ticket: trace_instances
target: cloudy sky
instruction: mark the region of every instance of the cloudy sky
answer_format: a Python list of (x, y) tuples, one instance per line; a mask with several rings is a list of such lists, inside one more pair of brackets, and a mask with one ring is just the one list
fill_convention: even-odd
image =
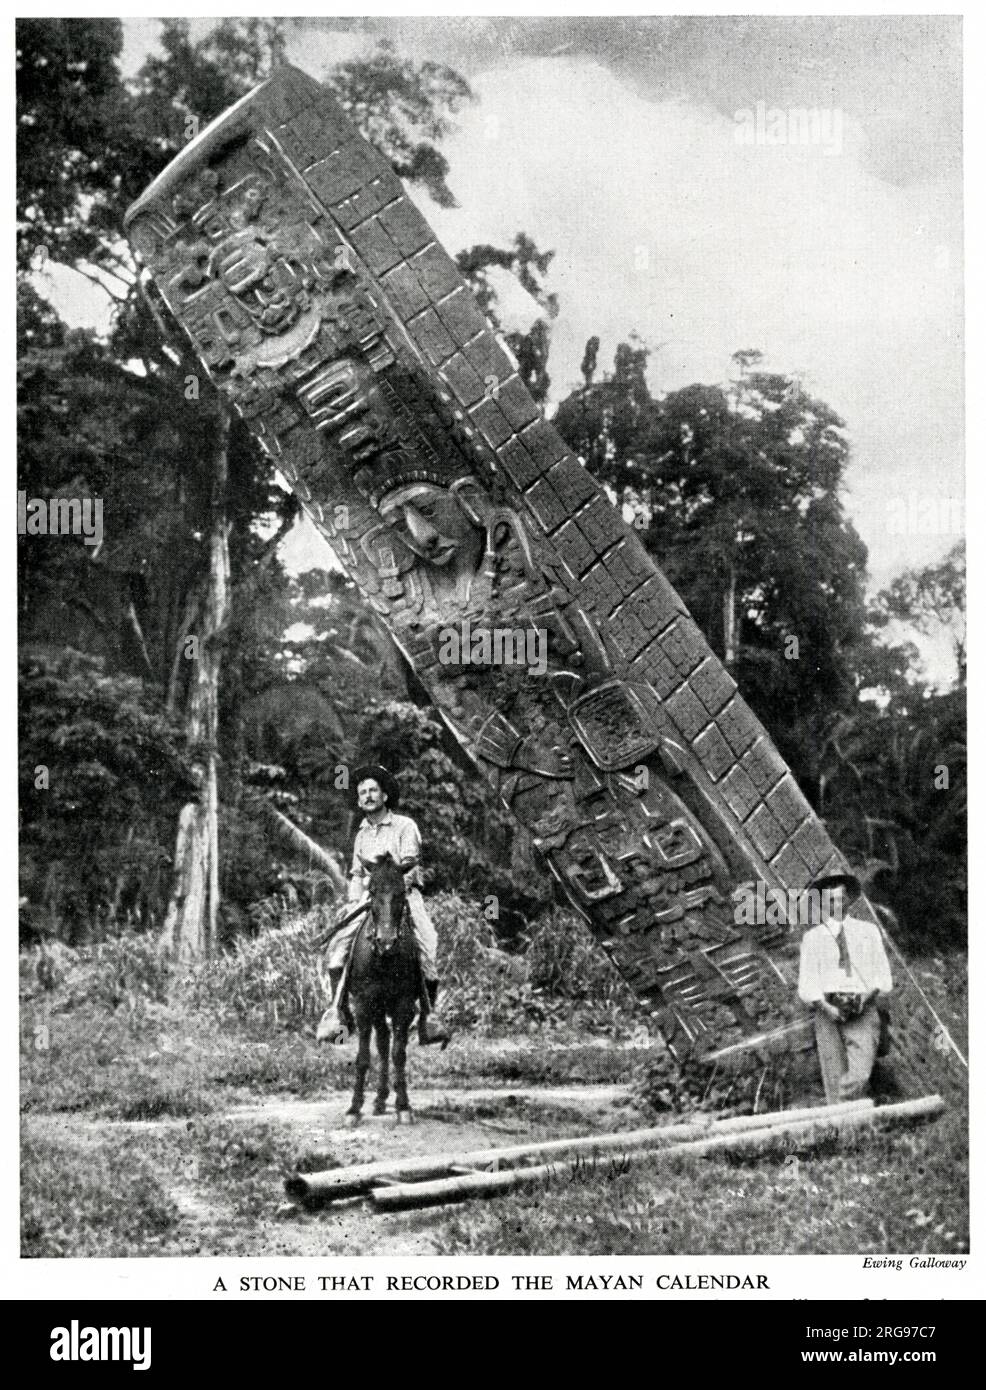
[[(555, 400), (576, 384), (586, 338), (599, 334), (606, 365), (619, 341), (634, 331), (650, 345), (653, 389), (727, 379), (736, 349), (758, 347), (772, 370), (795, 373), (844, 417), (853, 449), (845, 504), (870, 551), (872, 584), (944, 553), (959, 536), (963, 494), (961, 114), (961, 20), (949, 17), (692, 18), (419, 18), (292, 21), (288, 58), (318, 77), (340, 59), (369, 52), (382, 37), (411, 57), (447, 62), (466, 75), (479, 99), (457, 117), (457, 129), (444, 145), (459, 209), (443, 210), (416, 193), (426, 215), (451, 253), (481, 240), (506, 245), (520, 229), (555, 254), (549, 285), (561, 299), (550, 362)], [(133, 73), (158, 41), (159, 22), (126, 20), (125, 68)], [(803, 107), (820, 113), (806, 143), (788, 112)]]

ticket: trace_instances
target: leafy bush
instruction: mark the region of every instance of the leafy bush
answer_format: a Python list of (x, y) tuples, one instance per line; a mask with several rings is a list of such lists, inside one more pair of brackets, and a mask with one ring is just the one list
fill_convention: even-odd
[(523, 936), (528, 978), (533, 988), (553, 997), (588, 1001), (596, 1005), (612, 1003), (631, 1010), (636, 1004), (635, 997), (594, 939), (584, 921), (574, 912), (555, 909), (538, 917)]
[[(122, 1008), (135, 1028), (154, 1005), (185, 1005), (215, 1021), (236, 1020), (258, 1030), (310, 1031), (329, 1002), (322, 938), (335, 917), (335, 906), (327, 902), (301, 911), (287, 893), (260, 900), (253, 915), (259, 930), (255, 937), (239, 936), (224, 952), (180, 970), (154, 937), (131, 933), (78, 950), (46, 944), (21, 952), (21, 991), (23, 999), (49, 999), (45, 1006), (59, 1012), (82, 1007), (100, 1017)], [(522, 953), (503, 950), (481, 902), (443, 891), (426, 899), (439, 936), (439, 964), (444, 983), (443, 1009), (453, 1026), (487, 1035), (571, 1023), (576, 1013), (580, 1027), (614, 1036), (638, 1024), (633, 997), (574, 914), (557, 911), (535, 921), (521, 938)], [(182, 1113), (156, 1085), (153, 1098), (135, 1097), (133, 1105), (162, 1113)]]
[(443, 1014), (453, 1026), (490, 1033), (523, 1017), (532, 995), (523, 960), (498, 948), (492, 923), (485, 917), (482, 904), (447, 891), (429, 896), (427, 904), (439, 938), (439, 969), (443, 982)]
[(149, 1002), (162, 1003), (167, 1001), (173, 976), (173, 966), (168, 954), (156, 937), (129, 932), (93, 946), (81, 948), (78, 953), (79, 975), (84, 982), (84, 994), (91, 1002), (107, 1004), (115, 1008), (124, 1003), (132, 1012)]
[(49, 994), (63, 987), (69, 975), (78, 965), (79, 955), (77, 951), (57, 940), (40, 942), (21, 948), (18, 959), (19, 969), (19, 998), (28, 1000), (41, 994)]
[[(429, 894), (426, 902), (439, 936), (439, 968), (444, 984), (443, 1011), (452, 1025), (486, 1034), (571, 1021), (574, 1004), (585, 1026), (602, 1033), (626, 1030), (635, 1022), (633, 997), (595, 945), (582, 923), (574, 915), (558, 911), (536, 922), (523, 939), (524, 953), (507, 952), (498, 945), (493, 923), (485, 917), (483, 904), (452, 892)], [(236, 1018), (257, 1026), (298, 1030), (315, 1025), (328, 1001), (328, 987), (320, 936), (334, 919), (334, 908), (326, 903), (300, 912), (285, 898), (272, 898), (259, 905), (254, 919), (263, 926), (255, 938), (238, 938), (227, 952), (193, 967), (190, 978), (190, 1004), (220, 1017)]]
[(428, 902), (439, 935), (441, 968), (447, 992), (446, 1013), (453, 1023), (491, 1033), (507, 1029), (571, 1023), (577, 1015), (580, 1024), (593, 1032), (616, 1034), (639, 1024), (634, 997), (591, 937), (587, 927), (576, 914), (556, 909), (539, 917), (520, 935), (521, 952), (514, 954), (498, 948), (492, 924), (485, 918), (483, 905), (455, 895), (437, 893)]
[(102, 660), (69, 650), (58, 653), (37, 649), (23, 653), (19, 665), (21, 888), (28, 901), (20, 921), (29, 935), (54, 935), (74, 945), (128, 920), (147, 925), (159, 920), (169, 889), (174, 831), (179, 805), (190, 789), (180, 733), (154, 694), (135, 678), (103, 674)]
[(826, 800), (820, 809), (840, 849), (866, 874), (871, 897), (893, 911), (896, 937), (905, 949), (919, 954), (962, 951), (967, 945), (968, 911), (966, 701), (963, 688), (943, 694), (912, 695), (907, 708), (880, 708), (870, 701), (842, 720), (827, 745)]
[(58, 941), (44, 941), (21, 950), (19, 957), (20, 995), (22, 1000), (47, 998), (49, 1006), (59, 1011), (84, 1005), (114, 1009), (125, 1006), (130, 1015), (144, 1012), (147, 1005), (167, 1003), (174, 977), (173, 962), (157, 938), (149, 934), (125, 933), (93, 945), (72, 948)]
[(322, 981), (322, 953), (317, 946), (318, 938), (332, 920), (331, 909), (324, 905), (296, 914), (284, 912), (281, 925), (263, 930), (254, 938), (238, 938), (227, 952), (194, 966), (190, 979), (190, 1003), (219, 1017), (231, 1016), (257, 1024), (298, 1029), (317, 1020), (327, 1003), (327, 984)]

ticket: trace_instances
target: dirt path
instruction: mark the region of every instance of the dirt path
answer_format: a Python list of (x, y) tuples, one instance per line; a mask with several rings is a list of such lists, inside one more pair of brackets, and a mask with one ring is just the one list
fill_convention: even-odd
[[(296, 1118), (310, 1138), (322, 1136), (338, 1161), (344, 1165), (420, 1155), (502, 1147), (562, 1135), (632, 1127), (640, 1121), (637, 1112), (628, 1108), (626, 1088), (613, 1085), (555, 1087), (457, 1091), (430, 1090), (417, 1093), (415, 1124), (397, 1127), (392, 1116), (364, 1118), (356, 1130), (345, 1129), (340, 1114), (325, 1115), (325, 1107), (305, 1107), (322, 1112), (308, 1121), (296, 1108)], [(434, 1239), (444, 1216), (440, 1210), (380, 1214), (359, 1198), (311, 1212), (285, 1212), (277, 1226), (276, 1253), (312, 1255), (325, 1252), (327, 1241), (339, 1253), (415, 1255), (440, 1253)]]
[[(616, 1084), (460, 1089), (434, 1087), (416, 1091), (414, 1124), (397, 1126), (392, 1113), (380, 1118), (366, 1113), (356, 1129), (346, 1127), (347, 1090), (318, 1101), (272, 1098), (210, 1114), (200, 1121), (204, 1131), (214, 1130), (217, 1123), (248, 1133), (263, 1125), (273, 1126), (296, 1155), (329, 1155), (340, 1167), (373, 1161), (501, 1147), (548, 1138), (634, 1128), (642, 1122), (639, 1112), (630, 1105), (627, 1089)], [(379, 1214), (361, 1198), (338, 1203), (313, 1213), (301, 1211), (286, 1200), (280, 1174), (272, 1172), (260, 1192), (260, 1212), (247, 1222), (237, 1209), (238, 1185), (234, 1179), (225, 1187), (170, 1176), (167, 1188), (182, 1213), (184, 1233), (180, 1253), (309, 1256), (351, 1254), (416, 1255), (439, 1252), (436, 1237), (444, 1217), (441, 1210)], [(84, 1147), (105, 1138), (131, 1136), (136, 1148), (149, 1148), (164, 1135), (185, 1135), (193, 1128), (186, 1119), (168, 1117), (151, 1121), (104, 1120), (78, 1115), (34, 1113), (23, 1117), (26, 1133), (69, 1147)]]
[[(615, 1085), (572, 1085), (559, 1087), (479, 1088), (474, 1089), (450, 1088), (417, 1089), (414, 1094), (415, 1113), (428, 1118), (436, 1108), (457, 1110), (486, 1103), (498, 1110), (516, 1108), (525, 1104), (556, 1106), (567, 1106), (591, 1113), (625, 1100), (628, 1088)], [(319, 1125), (332, 1124), (331, 1117), (327, 1121), (326, 1110), (333, 1116), (339, 1110), (337, 1127), (343, 1130), (342, 1115), (348, 1095), (335, 1104), (324, 1101), (285, 1101), (279, 1098), (236, 1108), (228, 1112), (231, 1118), (269, 1119), (301, 1122), (307, 1118)], [(380, 1123), (373, 1116), (365, 1117), (361, 1123)], [(393, 1115), (382, 1120), (384, 1127), (393, 1123)], [(412, 1126), (400, 1132), (411, 1133), (416, 1127)]]

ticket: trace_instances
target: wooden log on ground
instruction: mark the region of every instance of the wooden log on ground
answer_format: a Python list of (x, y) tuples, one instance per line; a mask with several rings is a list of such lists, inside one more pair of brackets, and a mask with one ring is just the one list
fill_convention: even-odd
[(622, 1132), (548, 1140), (541, 1143), (372, 1163), (305, 1174), (296, 1173), (285, 1181), (287, 1195), (307, 1206), (364, 1195), (380, 1183), (392, 1184), (395, 1179), (438, 1179), (455, 1168), (470, 1170), (552, 1156), (560, 1157), (578, 1153), (626, 1152), (673, 1142), (762, 1128), (819, 1115), (873, 1109), (872, 1101), (865, 1099), (827, 1107), (818, 1107), (741, 1116), (720, 1120), (711, 1117), (683, 1124), (661, 1126)]
[[(701, 1157), (715, 1152), (754, 1153), (762, 1151), (780, 1138), (790, 1138), (818, 1140), (834, 1132), (841, 1133), (862, 1127), (932, 1117), (944, 1110), (944, 1103), (939, 1095), (882, 1107), (827, 1107), (816, 1118), (763, 1126), (738, 1133), (720, 1133), (693, 1141), (638, 1149), (636, 1156), (640, 1162), (678, 1156)], [(558, 1172), (557, 1162), (532, 1167), (493, 1172), (475, 1172), (441, 1180), (393, 1185), (370, 1193), (374, 1207), (387, 1211), (436, 1205), (489, 1196), (548, 1178)]]

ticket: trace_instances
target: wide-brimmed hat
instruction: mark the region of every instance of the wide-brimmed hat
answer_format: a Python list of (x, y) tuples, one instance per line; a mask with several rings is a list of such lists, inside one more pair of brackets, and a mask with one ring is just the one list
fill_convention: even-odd
[(855, 902), (862, 894), (862, 885), (858, 877), (852, 873), (847, 871), (820, 875), (808, 885), (808, 891), (822, 891), (835, 888), (840, 886), (845, 888), (850, 902)]
[(400, 787), (394, 776), (382, 766), (370, 764), (357, 767), (351, 775), (349, 784), (351, 806), (358, 807), (357, 790), (360, 783), (371, 778), (376, 781), (387, 796), (388, 809), (395, 810), (400, 802)]

